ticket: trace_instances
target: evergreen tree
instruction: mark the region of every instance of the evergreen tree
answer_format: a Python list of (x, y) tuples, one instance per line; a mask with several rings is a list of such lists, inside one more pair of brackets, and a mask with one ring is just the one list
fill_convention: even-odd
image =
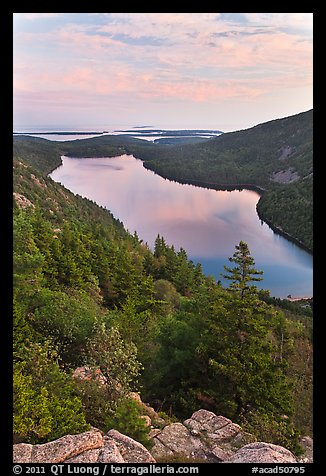
[(241, 298), (244, 298), (245, 294), (249, 292), (257, 291), (255, 286), (249, 286), (248, 283), (252, 281), (260, 281), (264, 278), (258, 277), (258, 276), (263, 274), (263, 271), (259, 271), (254, 268), (255, 264), (254, 260), (251, 256), (248, 246), (245, 242), (241, 241), (236, 247), (236, 251), (233, 256), (229, 258), (229, 261), (234, 263), (237, 265), (233, 268), (224, 266), (225, 271), (231, 274), (222, 274), (222, 277), (232, 281), (230, 288), (236, 290), (240, 292)]
[(224, 387), (224, 395), (228, 394), (230, 412), (234, 418), (252, 410), (263, 409), (268, 412), (276, 410), (291, 413), (291, 400), (285, 377), (285, 363), (274, 359), (276, 350), (275, 345), (270, 337), (276, 318), (276, 313), (274, 309), (258, 299), (256, 287), (248, 284), (252, 281), (260, 281), (262, 272), (255, 269), (255, 263), (245, 242), (240, 241), (233, 256), (229, 260), (237, 265), (233, 268), (224, 267), (229, 274), (223, 276), (233, 281), (229, 288), (236, 292), (225, 296), (223, 300), (216, 300), (212, 303), (209, 321), (209, 331), (207, 336), (208, 356), (213, 371), (217, 378), (218, 388)]
[(211, 380), (211, 385), (214, 390), (218, 411), (240, 422), (252, 415), (259, 414), (265, 416), (267, 420), (275, 420), (285, 414), (291, 416), (293, 409), (293, 397), (286, 374), (286, 359), (274, 359), (279, 350), (271, 335), (280, 316), (275, 309), (258, 299), (256, 287), (247, 285), (251, 281), (262, 280), (256, 276), (262, 273), (254, 268), (254, 262), (246, 243), (240, 242), (231, 261), (238, 265), (234, 268), (224, 268), (231, 274), (226, 276), (233, 281), (230, 288), (235, 291), (222, 299), (213, 301), (211, 305), (211, 311), (207, 318), (208, 324), (208, 330), (200, 350), (205, 349), (215, 380)]
[[(165, 410), (183, 419), (199, 408), (206, 408), (236, 421), (262, 441), (270, 441), (290, 448), (296, 436), (292, 428), (291, 418), (293, 395), (295, 400), (294, 420), (303, 435), (311, 425), (312, 405), (312, 370), (311, 311), (296, 304), (271, 298), (251, 284), (262, 279), (246, 244), (241, 241), (230, 261), (235, 267), (225, 267), (225, 278), (232, 282), (229, 290), (217, 285), (213, 277), (203, 277), (200, 263), (195, 266), (188, 258), (185, 249), (177, 251), (158, 235), (153, 255), (145, 245), (139, 245), (137, 236), (131, 237), (107, 211), (86, 200), (72, 194), (47, 178), (39, 176), (22, 162), (15, 161), (15, 182), (20, 184), (17, 190), (35, 205), (23, 210), (16, 204), (14, 211), (14, 301), (13, 305), (14, 355), (14, 434), (21, 441), (39, 443), (87, 430), (90, 424), (106, 432), (113, 427), (141, 441), (147, 440), (138, 410), (128, 397), (141, 377), (143, 398), (155, 405), (161, 403)], [(100, 370), (105, 379), (104, 385), (95, 380), (75, 382), (69, 370), (83, 364), (92, 368), (96, 376)], [(275, 307), (285, 308), (284, 314)], [(290, 392), (289, 381), (294, 387)]]
[(259, 410), (267, 413), (292, 414), (292, 398), (285, 373), (286, 367), (286, 360), (280, 361), (274, 358), (277, 351), (277, 346), (271, 338), (272, 327), (275, 319), (275, 311), (268, 305), (251, 296), (251, 300), (230, 296), (229, 299), (225, 298), (223, 302), (212, 303), (207, 334), (202, 345), (206, 350), (208, 359), (215, 379), (212, 379), (211, 385), (215, 390), (216, 398), (222, 414), (227, 414), (231, 418), (237, 419), (250, 412)]

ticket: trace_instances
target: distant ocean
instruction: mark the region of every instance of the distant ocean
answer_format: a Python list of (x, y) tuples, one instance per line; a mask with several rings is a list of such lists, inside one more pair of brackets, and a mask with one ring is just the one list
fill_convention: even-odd
[[(184, 133), (178, 135), (178, 137), (210, 137), (220, 135), (221, 131), (214, 129), (204, 129), (201, 127), (196, 128), (174, 127), (169, 127), (145, 125), (118, 125), (114, 126), (79, 127), (77, 128), (70, 127), (50, 126), (21, 126), (14, 128), (13, 132), (14, 136), (18, 134), (25, 134), (54, 141), (64, 141), (82, 139), (96, 137), (104, 135), (113, 135), (126, 134), (132, 137), (141, 138), (147, 140), (152, 141), (163, 136), (160, 132), (164, 130), (164, 138), (176, 137), (173, 135), (168, 135), (165, 131), (184, 131)], [(190, 136), (186, 131), (193, 131)]]

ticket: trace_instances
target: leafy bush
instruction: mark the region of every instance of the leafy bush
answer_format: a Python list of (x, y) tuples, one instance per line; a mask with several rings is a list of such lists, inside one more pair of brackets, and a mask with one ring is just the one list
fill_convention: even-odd
[(32, 346), (29, 350), (28, 361), (14, 365), (14, 372), (13, 387), (14, 393), (13, 406), (14, 414), (13, 418), (14, 434), (19, 436), (23, 441), (31, 443), (41, 443), (56, 439), (67, 434), (75, 434), (88, 430), (89, 426), (86, 421), (81, 399), (77, 396), (74, 383), (68, 375), (60, 369), (49, 346), (45, 344), (45, 350), (40, 346)]

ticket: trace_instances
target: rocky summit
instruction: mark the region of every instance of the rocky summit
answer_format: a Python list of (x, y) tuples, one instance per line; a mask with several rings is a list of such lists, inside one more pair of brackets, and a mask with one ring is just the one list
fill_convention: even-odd
[(152, 441), (152, 446), (150, 450), (146, 449), (143, 445), (129, 437), (112, 428), (105, 436), (99, 429), (93, 428), (89, 431), (76, 435), (67, 435), (49, 443), (34, 445), (23, 443), (15, 444), (13, 448), (13, 463), (154, 463), (158, 462), (193, 461), (212, 463), (284, 463), (312, 462), (312, 439), (307, 437), (302, 440), (305, 452), (300, 458), (296, 458), (290, 451), (283, 447), (265, 442), (257, 442), (252, 435), (242, 430), (240, 426), (223, 416), (218, 416), (209, 411), (201, 409), (196, 412), (188, 419), (181, 423), (174, 423), (167, 425), (162, 429), (152, 428), (150, 434)]

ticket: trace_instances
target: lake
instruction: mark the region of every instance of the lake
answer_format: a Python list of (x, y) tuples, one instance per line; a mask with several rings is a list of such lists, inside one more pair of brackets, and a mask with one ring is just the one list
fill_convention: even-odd
[(56, 169), (50, 176), (73, 192), (92, 200), (111, 211), (114, 216), (123, 222), (125, 227), (132, 233), (137, 232), (138, 236), (152, 248), (157, 234), (163, 236), (168, 244), (173, 244), (177, 251), (180, 247), (185, 249), (189, 258), (202, 264), (205, 274), (211, 274), (225, 285), (230, 285), (220, 277), (224, 265), (231, 265), (227, 258), (233, 255), (236, 245), (242, 240), (246, 242), (256, 263), (256, 268), (264, 272), (263, 281), (256, 284), (260, 288), (269, 289), (272, 296), (283, 298), (290, 294), (294, 296), (313, 296), (313, 259), (311, 255), (293, 243), (275, 233), (259, 219), (256, 210), (259, 193), (250, 190), (218, 191), (191, 185), (181, 184), (165, 179), (144, 168), (142, 162), (129, 155), (110, 158), (89, 158), (79, 159), (62, 157), (63, 165)]

